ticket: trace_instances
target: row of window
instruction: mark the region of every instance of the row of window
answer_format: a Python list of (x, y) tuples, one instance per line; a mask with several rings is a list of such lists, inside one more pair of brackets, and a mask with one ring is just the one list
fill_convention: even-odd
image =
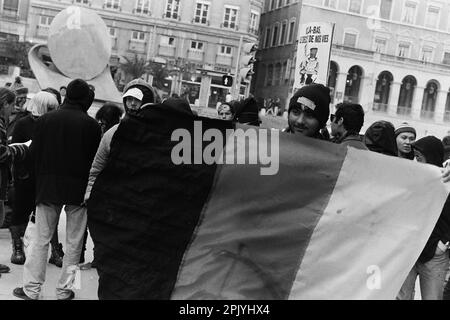
[[(160, 45), (162, 46), (176, 48), (177, 46), (177, 40), (175, 37), (169, 36), (161, 36), (160, 39)], [(196, 40), (191, 40), (190, 43), (190, 47), (188, 47), (192, 50), (200, 51), (204, 51), (206, 47), (207, 44), (205, 42)], [(228, 56), (232, 56), (233, 54), (234, 49), (232, 46), (219, 44), (218, 49), (218, 54)]]
[[(380, 4), (378, 10), (374, 10), (374, 7), (369, 7), (367, 12), (363, 12), (363, 0), (350, 0), (348, 3), (347, 11), (351, 13), (373, 16), (387, 20), (392, 20), (393, 6), (393, 0), (380, 0)], [(407, 24), (415, 24), (416, 26), (419, 12), (419, 3), (415, 0), (404, 0), (403, 5), (400, 22)], [(424, 24), (425, 27), (435, 29), (439, 27), (442, 9), (441, 5), (430, 2), (427, 6)], [(339, 0), (323, 0), (323, 6), (335, 9), (339, 9)]]
[(270, 0), (270, 3), (268, 8), (270, 12), (271, 11), (285, 6), (287, 6), (293, 3), (297, 3), (299, 1), (297, 0)]
[(262, 43), (261, 43), (260, 47), (267, 48), (286, 45), (294, 43), (294, 39), (296, 24), (296, 19), (294, 18), (289, 21), (286, 20), (282, 22), (277, 22), (272, 26), (265, 28), (264, 38), (261, 38)]
[[(428, 46), (423, 46), (419, 52), (419, 56), (413, 57), (412, 43), (403, 41), (399, 41), (397, 45), (397, 49), (395, 54), (399, 57), (404, 58), (414, 58), (421, 61), (426, 62), (431, 62), (435, 61), (434, 57), (435, 53), (435, 48)], [(345, 31), (344, 33), (343, 46), (349, 47), (356, 48), (358, 40), (359, 33), (352, 31)], [(375, 37), (373, 45), (373, 51), (383, 54), (387, 53), (388, 40), (383, 38)], [(444, 64), (450, 64), (450, 51), (445, 53), (441, 62)]]
[[(197, 0), (193, 9), (194, 16), (192, 23), (208, 25), (210, 24), (211, 1)], [(240, 11), (240, 7), (231, 5), (224, 5), (223, 18), (221, 25), (222, 28), (238, 29)], [(166, 0), (166, 3), (163, 15), (164, 18), (179, 20), (181, 11), (181, 0)], [(145, 15), (151, 15), (151, 5), (153, 0), (136, 0), (135, 7), (133, 13)], [(259, 12), (252, 10), (250, 16), (249, 29), (254, 33), (256, 33), (258, 29), (259, 19)], [(104, 0), (103, 8), (113, 10), (121, 10), (121, 0)], [(88, 5), (90, 5), (91, 0), (74, 0), (74, 3)]]

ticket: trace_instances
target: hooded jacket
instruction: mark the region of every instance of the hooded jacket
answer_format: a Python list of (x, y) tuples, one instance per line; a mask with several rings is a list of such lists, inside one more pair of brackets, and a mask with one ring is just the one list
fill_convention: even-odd
[(395, 129), (392, 123), (385, 121), (378, 121), (371, 125), (367, 131), (364, 138), (364, 142), (369, 150), (375, 152), (391, 156), (397, 157), (398, 154), (396, 141), (395, 136)]
[(37, 121), (32, 140), (31, 151), (35, 171), (36, 183), (36, 204), (47, 203), (58, 205), (81, 205), (84, 199), (84, 194), (88, 179), (90, 168), (101, 138), (101, 130), (96, 120), (90, 117), (87, 112), (94, 99), (94, 92), (90, 89), (88, 94), (82, 94), (83, 98), (77, 100), (66, 97), (65, 101), (59, 110), (45, 114)]
[[(125, 87), (123, 92), (124, 94), (129, 90), (133, 88), (137, 88), (141, 90), (143, 94), (142, 106), (149, 104), (161, 103), (161, 100), (156, 90), (149, 84), (145, 81), (141, 79), (135, 79), (128, 83)], [(123, 103), (125, 110), (127, 114), (131, 111), (127, 108), (125, 101), (127, 99), (123, 98)]]
[[(442, 241), (444, 244), (450, 241), (450, 196), (446, 202), (442, 211), (439, 219), (428, 241), (419, 258), (420, 263), (425, 263), (431, 260), (435, 255), (436, 249), (439, 241)], [(427, 163), (435, 166), (442, 167), (444, 156), (444, 147), (441, 141), (435, 137), (431, 136), (419, 140), (413, 144), (413, 148), (421, 152), (426, 159)]]
[[(111, 147), (111, 143), (114, 136), (119, 127), (120, 123), (115, 125), (105, 132), (101, 140), (90, 170), (87, 186), (85, 191), (84, 200), (89, 200), (92, 188), (99, 174), (102, 172), (106, 165), (109, 158)], [(124, 89), (124, 95), (129, 89), (136, 88), (141, 90), (144, 94), (140, 110), (130, 110), (126, 107), (125, 98), (122, 100), (127, 114), (124, 120), (128, 120), (131, 117), (140, 117), (144, 109), (153, 105), (161, 103), (161, 101), (155, 89), (142, 79), (136, 79), (127, 84), (127, 85)], [(183, 102), (184, 100), (179, 101), (179, 99), (168, 99), (167, 105), (175, 101)], [(189, 112), (192, 114), (190, 107), (186, 104)]]

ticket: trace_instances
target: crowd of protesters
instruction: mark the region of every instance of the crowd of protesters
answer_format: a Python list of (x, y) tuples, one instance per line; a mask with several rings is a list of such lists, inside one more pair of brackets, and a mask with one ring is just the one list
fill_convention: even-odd
[[(23, 265), (23, 286), (16, 288), (13, 293), (17, 297), (28, 300), (39, 300), (45, 278), (49, 245), (52, 249), (49, 262), (63, 269), (56, 290), (58, 300), (70, 300), (74, 298), (74, 293), (68, 284), (69, 268), (85, 263), (84, 255), (88, 233), (87, 222), (88, 218), (87, 205), (96, 180), (107, 164), (110, 154), (112, 141), (124, 117), (137, 117), (144, 110), (162, 102), (154, 88), (143, 80), (135, 79), (125, 87), (123, 97), (124, 110), (116, 104), (106, 103), (97, 113), (94, 120), (87, 113), (95, 98), (95, 89), (80, 79), (73, 80), (67, 87), (48, 88), (36, 94), (29, 102), (25, 104), (28, 91), (18, 79), (8, 88), (0, 88), (0, 226), (4, 222), (6, 214), (4, 202), (12, 209), (9, 225), (12, 242), (11, 264)], [(377, 121), (362, 135), (361, 130), (364, 125), (364, 110), (360, 105), (349, 103), (338, 104), (334, 114), (330, 110), (330, 89), (322, 85), (312, 84), (299, 89), (290, 100), (288, 111), (288, 126), (284, 132), (303, 136), (411, 161), (423, 162), (442, 168), (444, 182), (450, 180), (450, 169), (443, 167), (450, 154), (450, 136), (440, 140), (435, 137), (426, 137), (417, 141), (417, 131), (406, 122), (397, 127), (387, 121)], [(438, 222), (421, 255), (408, 276), (398, 295), (397, 299), (413, 299), (416, 280), (419, 276), (422, 299), (450, 299), (450, 282), (445, 286), (449, 267), (450, 219), (450, 197), (444, 207)], [(218, 117), (223, 120), (253, 126), (261, 126), (258, 104), (254, 96), (243, 100), (222, 103), (217, 109)], [(22, 240), (29, 220), (36, 224), (36, 232), (31, 249), (25, 254)], [(65, 253), (58, 238), (58, 221), (63, 208), (67, 216), (66, 240)], [(178, 97), (172, 97), (173, 101), (189, 109), (189, 103)], [(0, 264), (0, 274), (10, 272), (9, 266)], [(95, 249), (92, 267), (95, 266)]]

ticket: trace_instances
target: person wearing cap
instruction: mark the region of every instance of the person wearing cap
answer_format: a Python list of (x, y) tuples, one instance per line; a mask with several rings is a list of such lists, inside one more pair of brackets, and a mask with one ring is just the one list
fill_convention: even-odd
[(330, 118), (331, 122), (331, 133), (333, 137), (332, 142), (355, 148), (362, 150), (368, 150), (360, 135), (361, 128), (363, 127), (365, 114), (361, 104), (341, 103), (336, 106), (337, 111), (334, 115), (332, 114)]
[(325, 128), (330, 115), (330, 110), (329, 106), (331, 102), (330, 89), (320, 84), (314, 84), (303, 87), (296, 92), (290, 101), (288, 113), (288, 121), (289, 127), (283, 131), (294, 134), (300, 134), (309, 137), (324, 140), (326, 138), (319, 132), (324, 128)]
[[(450, 197), (448, 197), (437, 223), (419, 257), (405, 281), (397, 297), (398, 300), (414, 300), (414, 292), (417, 276), (420, 280), (420, 284), (422, 300), (442, 300), (443, 298), (445, 283), (445, 277), (449, 267), (450, 262), (448, 249), (450, 245)], [(419, 140), (411, 145), (417, 161), (442, 168), (444, 153), (444, 148), (441, 141), (432, 135)]]
[(63, 266), (61, 276), (56, 288), (56, 295), (58, 300), (72, 300), (75, 295), (69, 286), (71, 274), (70, 269), (76, 267), (79, 262), (87, 219), (87, 210), (83, 203), (84, 193), (89, 175), (89, 171), (101, 138), (101, 130), (96, 120), (90, 117), (87, 112), (94, 100), (95, 94), (83, 79), (75, 79), (69, 83), (65, 101), (59, 110), (47, 113), (39, 118), (35, 127), (30, 151), (35, 172), (36, 186), (36, 215), (35, 219), (36, 231), (35, 238), (27, 256), (23, 271), (23, 287), (19, 287), (13, 290), (14, 296), (27, 300), (35, 300), (39, 299), (45, 279), (49, 245), (51, 239), (63, 207), (66, 213), (66, 250), (63, 260)]
[(414, 128), (406, 122), (403, 122), (395, 131), (395, 136), (398, 149), (398, 157), (400, 158), (412, 160), (414, 159), (414, 153), (412, 149), (412, 144), (415, 142), (417, 135), (415, 128)]
[[(125, 85), (123, 97), (123, 103), (125, 107), (126, 116), (131, 115), (137, 115), (141, 109), (156, 103), (161, 102), (155, 89), (148, 83), (141, 79), (136, 79)], [(85, 190), (84, 201), (87, 202), (90, 196), (92, 188), (98, 175), (103, 171), (109, 157), (111, 142), (114, 135), (119, 127), (120, 123), (115, 125), (105, 132), (100, 143), (90, 170), (87, 186)]]

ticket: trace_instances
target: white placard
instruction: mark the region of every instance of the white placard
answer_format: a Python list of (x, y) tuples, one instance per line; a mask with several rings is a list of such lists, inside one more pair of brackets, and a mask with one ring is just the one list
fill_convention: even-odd
[(326, 22), (313, 22), (311, 23), (303, 24), (299, 26), (297, 55), (294, 87), (294, 91), (306, 85), (317, 83), (327, 85), (329, 66), (334, 30), (334, 23)]

